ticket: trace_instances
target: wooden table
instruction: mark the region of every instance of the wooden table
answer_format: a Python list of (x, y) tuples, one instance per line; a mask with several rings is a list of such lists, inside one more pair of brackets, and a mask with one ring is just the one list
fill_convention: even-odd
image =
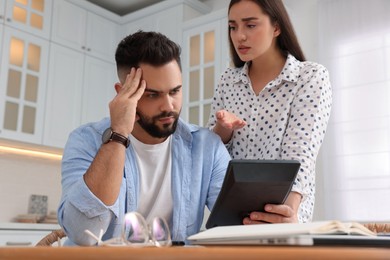
[(167, 259), (224, 259), (222, 260), (231, 259), (301, 259), (344, 259), (390, 259), (390, 248), (343, 247), (308, 247), (264, 246), (223, 246), (217, 247), (215, 246), (211, 247), (181, 247), (159, 248), (140, 248), (118, 247), (19, 247), (0, 247), (0, 260), (26, 259), (30, 260), (57, 259), (75, 260), (78, 259), (147, 259), (156, 259), (160, 260)]

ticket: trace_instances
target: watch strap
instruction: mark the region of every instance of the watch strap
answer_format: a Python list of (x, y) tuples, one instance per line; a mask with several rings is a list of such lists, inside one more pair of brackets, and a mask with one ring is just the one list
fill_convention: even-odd
[(128, 148), (130, 144), (130, 142), (129, 138), (126, 137), (118, 133), (114, 132), (112, 132), (110, 140), (123, 144), (126, 148)]

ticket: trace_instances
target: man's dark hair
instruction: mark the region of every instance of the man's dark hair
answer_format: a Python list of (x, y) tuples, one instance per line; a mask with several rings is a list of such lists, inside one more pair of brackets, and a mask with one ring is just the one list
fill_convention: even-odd
[(140, 30), (133, 34), (127, 36), (119, 43), (115, 55), (115, 57), (119, 79), (123, 79), (130, 71), (131, 68), (138, 68), (142, 63), (154, 66), (162, 66), (174, 60), (176, 60), (181, 70), (181, 65), (180, 56), (181, 50), (180, 46), (162, 34), (157, 32), (144, 32)]

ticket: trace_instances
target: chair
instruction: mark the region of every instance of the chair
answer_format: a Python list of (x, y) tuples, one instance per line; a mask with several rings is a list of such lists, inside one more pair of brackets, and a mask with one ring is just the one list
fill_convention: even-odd
[(52, 246), (53, 243), (58, 242), (59, 247), (61, 245), (60, 240), (65, 237), (66, 237), (66, 235), (63, 229), (59, 229), (53, 231), (40, 240), (36, 245), (37, 246)]

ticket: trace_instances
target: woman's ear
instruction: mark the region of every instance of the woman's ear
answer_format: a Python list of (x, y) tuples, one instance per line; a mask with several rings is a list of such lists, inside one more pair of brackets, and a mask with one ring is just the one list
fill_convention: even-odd
[(279, 24), (276, 22), (275, 21), (274, 28), (274, 37), (277, 37), (281, 34), (281, 30)]

